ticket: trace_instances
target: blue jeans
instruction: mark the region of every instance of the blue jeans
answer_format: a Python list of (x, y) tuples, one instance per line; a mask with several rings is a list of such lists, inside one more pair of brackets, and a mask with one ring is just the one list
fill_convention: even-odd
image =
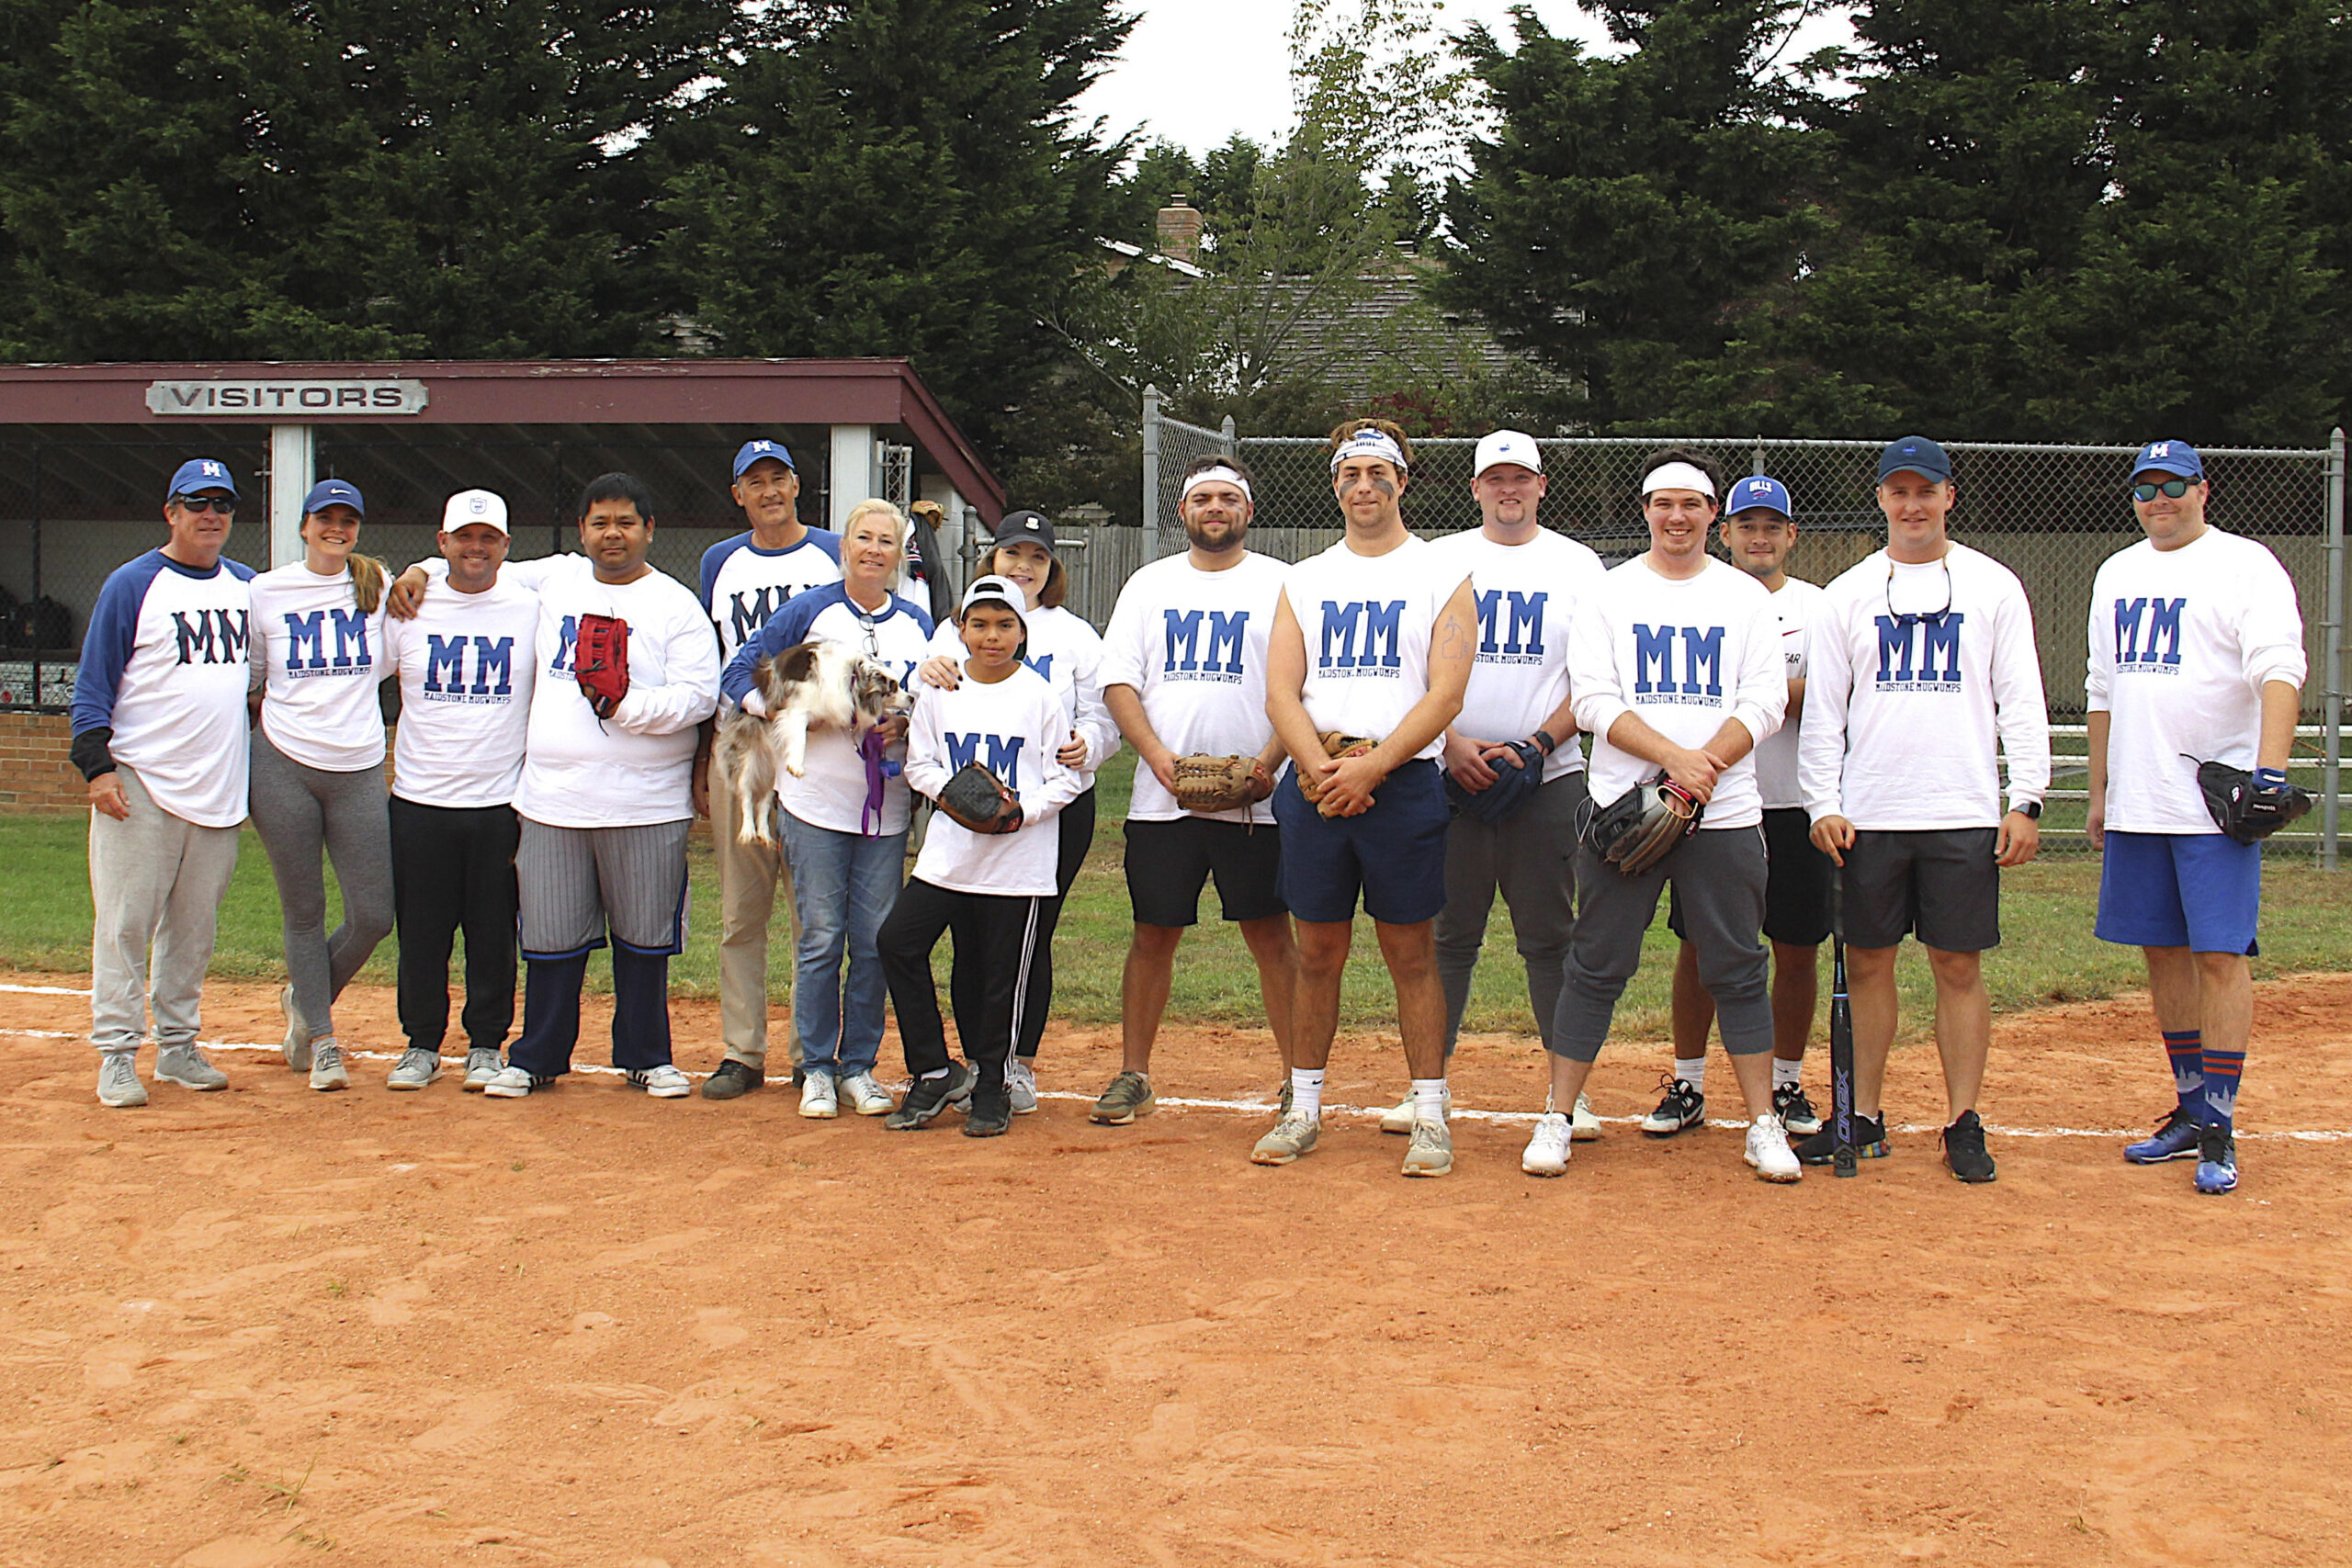
[(804, 1068), (847, 1076), (872, 1070), (877, 1062), (885, 1020), (887, 980), (877, 953), (876, 938), (899, 893), (907, 836), (869, 837), (812, 826), (781, 808), (776, 814), (791, 878), (798, 928), (792, 1010)]

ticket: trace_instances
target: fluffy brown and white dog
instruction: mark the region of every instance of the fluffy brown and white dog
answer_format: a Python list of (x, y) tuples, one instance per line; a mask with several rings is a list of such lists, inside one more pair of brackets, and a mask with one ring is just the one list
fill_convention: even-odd
[(773, 844), (769, 812), (778, 771), (803, 777), (808, 732), (826, 726), (845, 731), (854, 745), (886, 719), (908, 712), (911, 703), (897, 680), (883, 666), (839, 642), (804, 642), (753, 664), (753, 683), (770, 716), (763, 719), (731, 707), (721, 721), (716, 744), (716, 763), (734, 784), (740, 840), (748, 843)]

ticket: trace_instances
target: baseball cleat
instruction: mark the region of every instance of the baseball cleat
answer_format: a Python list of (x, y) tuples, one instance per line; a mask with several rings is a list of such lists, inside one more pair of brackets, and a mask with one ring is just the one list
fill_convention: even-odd
[(1773, 1092), (1773, 1110), (1787, 1133), (1802, 1136), (1809, 1135), (1819, 1131), (1822, 1125), (1821, 1119), (1800, 1083), (1776, 1087)]
[(1674, 1136), (1682, 1131), (1703, 1122), (1705, 1116), (1705, 1100), (1703, 1093), (1685, 1080), (1670, 1077), (1663, 1083), (1664, 1093), (1657, 1107), (1641, 1121), (1640, 1129), (1650, 1136), (1662, 1138)]
[(1547, 1112), (1539, 1117), (1531, 1138), (1522, 1155), (1521, 1168), (1524, 1173), (1539, 1177), (1558, 1177), (1565, 1174), (1570, 1160), (1573, 1137), (1571, 1118), (1557, 1112)]
[(1773, 1182), (1795, 1182), (1803, 1177), (1800, 1162), (1787, 1142), (1786, 1131), (1777, 1116), (1768, 1113), (1754, 1118), (1747, 1131), (1743, 1157), (1761, 1179)]
[(2147, 1165), (2165, 1162), (2198, 1152), (2203, 1126), (2196, 1115), (2186, 1108), (2176, 1106), (2147, 1138), (2127, 1145), (2122, 1152), (2126, 1160), (2133, 1164)]

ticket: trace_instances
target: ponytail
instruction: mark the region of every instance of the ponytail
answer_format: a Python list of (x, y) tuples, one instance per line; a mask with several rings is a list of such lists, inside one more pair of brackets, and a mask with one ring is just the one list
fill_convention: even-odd
[(348, 566), (356, 606), (362, 615), (372, 615), (382, 603), (387, 584), (387, 570), (380, 560), (354, 551), (348, 558)]

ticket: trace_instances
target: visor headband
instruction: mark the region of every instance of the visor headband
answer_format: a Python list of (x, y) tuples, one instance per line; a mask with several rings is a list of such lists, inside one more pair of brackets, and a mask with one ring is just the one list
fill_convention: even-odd
[(1718, 499), (1714, 485), (1703, 470), (1688, 462), (1673, 461), (1662, 465), (1645, 476), (1641, 484), (1640, 494), (1645, 499), (1657, 491), (1668, 489), (1695, 491), (1712, 501)]

